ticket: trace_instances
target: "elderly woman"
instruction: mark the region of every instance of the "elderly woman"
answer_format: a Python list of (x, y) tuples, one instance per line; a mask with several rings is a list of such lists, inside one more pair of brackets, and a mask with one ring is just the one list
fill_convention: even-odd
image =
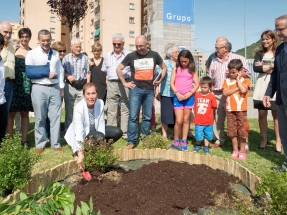
[(72, 147), (73, 152), (76, 156), (76, 160), (79, 165), (80, 170), (83, 170), (80, 165), (84, 156), (81, 143), (84, 139), (89, 137), (92, 135), (95, 139), (102, 138), (107, 140), (111, 139), (115, 142), (122, 137), (123, 133), (119, 127), (109, 126), (105, 125), (104, 114), (104, 102), (100, 99), (97, 98), (97, 89), (94, 83), (91, 82), (84, 85), (83, 90), (83, 98), (74, 108), (73, 116), (73, 120), (66, 133), (64, 137), (69, 145)]
[[(165, 48), (166, 59), (164, 61), (167, 67), (167, 72), (165, 77), (162, 81), (160, 87), (160, 91), (158, 87), (157, 86), (156, 93), (156, 97), (160, 102), (161, 100), (161, 112), (160, 110), (161, 115), (162, 131), (162, 136), (167, 139), (167, 132), (168, 126), (169, 124), (174, 125), (175, 121), (174, 109), (173, 104), (173, 100), (174, 94), (170, 87), (170, 80), (173, 67), (176, 65), (177, 58), (179, 53), (179, 48), (176, 44), (172, 43), (169, 43)], [(161, 68), (158, 68), (157, 73), (161, 72)]]

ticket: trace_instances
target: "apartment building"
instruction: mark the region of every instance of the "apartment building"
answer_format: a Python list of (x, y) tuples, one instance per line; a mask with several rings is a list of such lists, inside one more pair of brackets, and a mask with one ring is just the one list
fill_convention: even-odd
[[(95, 41), (101, 43), (103, 47), (103, 56), (109, 51), (112, 50), (112, 35), (118, 32), (123, 33), (125, 37), (125, 49), (131, 50), (135, 50), (134, 41), (136, 36), (141, 34), (141, 0), (88, 0), (89, 7), (85, 18), (77, 25), (73, 27), (73, 37), (76, 37), (80, 39), (82, 43), (82, 48), (91, 58), (92, 56), (91, 48)], [(38, 47), (37, 34), (39, 30), (44, 29), (50, 30), (52, 34), (52, 42), (57, 41), (61, 41), (67, 44), (69, 50), (70, 43), (69, 30), (67, 26), (62, 24), (60, 19), (56, 15), (51, 13), (48, 5), (46, 4), (47, 0), (20, 0), (20, 27), (29, 27), (32, 32), (32, 38), (30, 44), (32, 48)]]
[(11, 39), (19, 39), (18, 36), (18, 32), (20, 28), (20, 26), (19, 22), (8, 22), (11, 24), (12, 28), (12, 34)]
[(142, 34), (147, 36), (148, 41), (152, 49), (156, 51), (164, 58), (164, 50), (165, 46), (169, 43), (175, 43), (182, 49), (187, 49), (194, 53), (194, 0), (142, 0), (142, 29)]
[(206, 61), (206, 55), (202, 53), (199, 51), (195, 50), (193, 54), (194, 58), (195, 58), (195, 62), (196, 68), (198, 71), (206, 71), (205, 63)]
[(52, 42), (59, 41), (69, 44), (69, 30), (67, 26), (63, 25), (57, 15), (50, 12), (50, 8), (47, 4), (47, 0), (20, 0), (20, 27), (29, 27), (32, 33), (32, 37), (29, 45), (32, 49), (38, 46), (38, 32), (42, 29), (46, 29), (50, 31), (52, 36)]

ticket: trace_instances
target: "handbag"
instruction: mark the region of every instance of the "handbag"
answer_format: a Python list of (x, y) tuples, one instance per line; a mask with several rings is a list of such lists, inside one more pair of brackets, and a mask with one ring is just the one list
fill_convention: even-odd
[(46, 65), (26, 65), (26, 74), (28, 78), (33, 79), (40, 79), (45, 77), (49, 77), (50, 71), (50, 62), (52, 55), (53, 52), (51, 48), (50, 49), (48, 57), (48, 61)]
[(72, 86), (78, 90), (82, 90), (84, 85), (86, 84), (87, 80), (85, 79), (81, 79), (83, 80), (79, 80), (75, 81), (72, 83), (69, 82), (71, 86)]

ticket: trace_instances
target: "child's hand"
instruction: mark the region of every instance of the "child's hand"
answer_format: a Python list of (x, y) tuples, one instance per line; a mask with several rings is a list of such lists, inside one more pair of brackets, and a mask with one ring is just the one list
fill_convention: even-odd
[(178, 93), (176, 95), (179, 101), (180, 101), (184, 100), (184, 96), (182, 94)]
[(242, 76), (242, 74), (240, 70), (236, 78), (238, 82), (239, 80), (240, 82), (240, 80)]
[(184, 96), (184, 100), (189, 98), (193, 95), (192, 94), (191, 92), (187, 92)]

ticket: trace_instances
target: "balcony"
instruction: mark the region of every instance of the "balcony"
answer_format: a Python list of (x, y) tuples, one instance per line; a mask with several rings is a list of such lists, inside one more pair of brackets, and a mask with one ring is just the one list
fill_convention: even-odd
[(94, 11), (95, 13), (96, 14), (100, 12), (100, 5), (96, 7)]
[(97, 20), (94, 25), (95, 29), (96, 28), (100, 27), (100, 20)]
[(147, 31), (147, 27), (143, 27), (141, 31), (141, 35), (145, 35), (145, 34)]
[(148, 35), (147, 37), (147, 41), (150, 42), (151, 40), (151, 35)]
[(146, 24), (147, 24), (148, 20), (148, 16), (146, 14), (143, 19), (143, 23)]

